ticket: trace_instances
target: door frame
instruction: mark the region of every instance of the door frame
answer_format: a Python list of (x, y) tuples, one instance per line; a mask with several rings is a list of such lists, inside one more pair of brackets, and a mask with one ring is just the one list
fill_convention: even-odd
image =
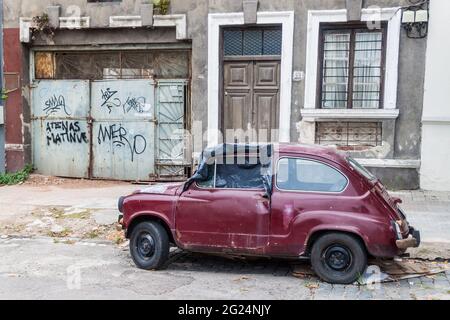
[[(220, 64), (221, 32), (221, 27), (228, 26), (245, 26), (243, 12), (235, 12), (233, 13), (214, 13), (208, 14), (208, 128), (207, 133), (209, 146), (215, 145), (220, 142), (220, 111), (221, 99), (220, 88), (221, 68), (217, 68)], [(292, 79), (294, 29), (294, 11), (275, 11), (271, 12), (257, 12), (257, 25), (268, 25), (281, 24), (282, 28), (282, 46), (280, 84), (280, 92), (279, 133), (279, 142), (290, 142), (290, 130)]]

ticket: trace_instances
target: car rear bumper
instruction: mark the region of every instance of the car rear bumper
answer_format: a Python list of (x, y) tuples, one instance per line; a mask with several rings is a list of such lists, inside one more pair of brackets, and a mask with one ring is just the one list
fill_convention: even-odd
[(419, 247), (421, 241), (420, 236), (420, 232), (412, 227), (411, 228), (410, 226), (409, 231), (407, 238), (396, 240), (396, 245), (398, 249), (404, 250), (408, 248), (417, 247)]

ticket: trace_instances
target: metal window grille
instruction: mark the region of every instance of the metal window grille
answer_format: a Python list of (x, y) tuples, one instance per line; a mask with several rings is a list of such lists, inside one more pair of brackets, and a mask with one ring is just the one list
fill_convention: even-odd
[(333, 109), (342, 108), (381, 108), (384, 53), (383, 41), (384, 43), (384, 34), (383, 30), (374, 31), (362, 29), (346, 29), (338, 28), (336, 29), (327, 29), (322, 31), (321, 95), (320, 96), (321, 102), (320, 107)]
[(315, 139), (317, 144), (326, 145), (333, 145), (343, 150), (361, 150), (368, 147), (374, 147), (382, 145), (382, 122), (317, 122), (316, 127), (316, 137)]
[(280, 27), (249, 29), (225, 29), (223, 33), (223, 51), (225, 56), (258, 56), (281, 55), (282, 39), (282, 31)]

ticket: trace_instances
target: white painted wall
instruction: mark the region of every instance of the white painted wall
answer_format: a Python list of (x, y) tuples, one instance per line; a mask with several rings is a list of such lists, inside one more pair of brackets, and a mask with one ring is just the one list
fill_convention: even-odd
[(446, 191), (450, 191), (450, 79), (449, 75), (450, 71), (450, 35), (448, 27), (450, 19), (450, 0), (431, 0), (430, 17), (426, 64), (424, 106), (422, 121), (422, 153), (421, 180), (421, 188), (427, 190)]

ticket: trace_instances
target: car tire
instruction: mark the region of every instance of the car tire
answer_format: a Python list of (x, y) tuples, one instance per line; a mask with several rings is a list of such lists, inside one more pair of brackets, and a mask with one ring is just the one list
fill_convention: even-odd
[(339, 284), (350, 284), (356, 281), (364, 272), (367, 266), (367, 256), (365, 248), (361, 241), (355, 237), (344, 233), (327, 233), (316, 240), (312, 246), (311, 255), (311, 265), (316, 274), (323, 280), (330, 283)]
[(168, 259), (170, 246), (169, 243), (169, 238), (165, 229), (157, 222), (145, 221), (147, 222), (142, 222), (135, 226), (130, 237), (130, 252), (133, 260), (137, 267), (146, 270), (157, 269), (161, 269)]

